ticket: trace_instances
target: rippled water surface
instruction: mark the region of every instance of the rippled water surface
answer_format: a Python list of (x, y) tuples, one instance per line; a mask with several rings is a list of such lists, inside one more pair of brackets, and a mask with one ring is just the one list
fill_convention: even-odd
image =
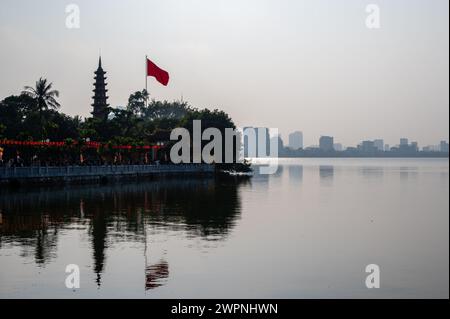
[[(255, 175), (251, 180), (176, 178), (153, 181), (13, 190), (4, 188), (0, 190), (0, 297), (61, 298), (135, 297), (140, 298), (236, 298), (376, 298), (449, 297), (449, 172), (448, 159), (286, 159), (279, 161), (279, 169), (275, 175)], [(379, 265), (381, 273), (381, 288), (367, 290), (365, 266), (373, 263)], [(80, 268), (81, 288), (74, 290), (65, 287), (67, 264), (77, 264)]]

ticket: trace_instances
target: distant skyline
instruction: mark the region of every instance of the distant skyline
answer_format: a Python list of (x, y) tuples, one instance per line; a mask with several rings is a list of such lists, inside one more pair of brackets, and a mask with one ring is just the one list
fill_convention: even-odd
[[(328, 148), (333, 148), (337, 151), (344, 150), (348, 148), (354, 148), (368, 143), (380, 151), (387, 150), (403, 145), (409, 146), (414, 145), (420, 149), (439, 150), (442, 146), (443, 143), (448, 145), (449, 141), (445, 139), (439, 140), (429, 144), (424, 144), (417, 140), (412, 140), (409, 138), (404, 136), (400, 137), (393, 144), (386, 143), (383, 137), (381, 137), (374, 139), (361, 139), (354, 144), (345, 144), (336, 139), (333, 135), (319, 135), (314, 142), (310, 144), (304, 144), (303, 141), (304, 133), (298, 130), (291, 132), (285, 136), (284, 136), (277, 131), (274, 131), (270, 128), (260, 126), (258, 127), (249, 125), (242, 128), (243, 130), (254, 129), (257, 136), (259, 135), (258, 131), (262, 129), (264, 133), (261, 134), (267, 134), (271, 139), (276, 138), (283, 143), (283, 146), (293, 150), (312, 148), (319, 148), (321, 144), (321, 141), (327, 141)], [(242, 134), (246, 134), (243, 131)]]
[[(319, 0), (298, 1), (294, 0), (162, 1), (135, 0), (131, 2), (106, 0), (92, 1), (82, 0), (73, 2), (6, 0), (0, 6), (0, 37), (2, 45), (0, 52), (0, 98), (19, 93), (25, 85), (32, 85), (41, 76), (46, 77), (60, 92), (61, 111), (71, 115), (89, 116), (92, 108), (93, 73), (96, 69), (100, 50), (107, 78), (111, 107), (124, 106), (130, 93), (144, 88), (146, 55), (171, 74), (171, 81), (165, 88), (149, 77), (149, 90), (152, 98), (171, 101), (183, 98), (195, 107), (220, 108), (227, 112), (239, 127), (258, 126), (279, 128), (284, 141), (292, 131), (303, 131), (303, 146), (316, 145), (321, 135), (330, 135), (345, 146), (355, 145), (364, 140), (383, 139), (385, 144), (398, 145), (400, 137), (408, 137), (410, 141), (418, 141), (421, 146), (435, 145), (442, 140), (448, 141), (449, 123), (449, 83), (448, 0), (349, 1)], [(381, 29), (370, 30), (365, 25), (365, 7), (370, 2), (380, 6)], [(67, 29), (65, 23), (66, 17), (65, 8), (71, 2), (80, 7), (80, 29)]]
[[(336, 145), (344, 148), (350, 147), (354, 147), (361, 143), (365, 141), (373, 141), (379, 149), (383, 148), (387, 145), (391, 147), (394, 147), (402, 144), (402, 140), (410, 143), (417, 142), (419, 147), (421, 148), (429, 146), (439, 146), (442, 141), (449, 143), (448, 139), (443, 139), (427, 144), (421, 143), (421, 141), (413, 140), (407, 137), (399, 137), (395, 143), (395, 141), (391, 144), (386, 143), (382, 136), (375, 139), (361, 139), (354, 144), (345, 144), (338, 140), (334, 140)], [(298, 131), (291, 132), (286, 136), (280, 135), (281, 138), (285, 146), (289, 147), (291, 146), (290, 139), (292, 134), (297, 133), (301, 133), (301, 139), (303, 142), (304, 134), (302, 131)], [(313, 147), (318, 147), (320, 143), (320, 137), (334, 137), (332, 134), (330, 135), (323, 135), (317, 136), (315, 141), (310, 144), (302, 144), (302, 148)]]

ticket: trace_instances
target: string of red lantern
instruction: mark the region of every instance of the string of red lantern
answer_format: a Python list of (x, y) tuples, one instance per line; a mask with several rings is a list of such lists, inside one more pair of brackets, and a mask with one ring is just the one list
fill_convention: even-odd
[[(4, 139), (0, 141), (0, 145), (28, 146), (37, 147), (41, 146), (52, 147), (70, 147), (79, 144), (77, 141), (70, 143), (58, 141), (59, 142), (45, 141), (26, 141), (8, 140)], [(106, 148), (110, 147), (113, 149), (122, 149), (126, 150), (137, 149), (142, 149), (146, 150), (153, 149), (158, 149), (162, 147), (161, 145), (146, 145), (142, 146), (140, 145), (136, 146), (128, 145), (112, 145), (104, 143), (90, 141), (80, 144), (83, 146), (90, 148), (97, 148), (97, 149), (102, 147)]]

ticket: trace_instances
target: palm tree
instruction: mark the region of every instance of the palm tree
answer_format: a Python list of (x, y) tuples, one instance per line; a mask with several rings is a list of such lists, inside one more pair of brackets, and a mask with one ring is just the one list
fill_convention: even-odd
[(21, 93), (33, 98), (36, 102), (36, 106), (39, 112), (40, 121), (41, 127), (41, 132), (42, 140), (44, 137), (44, 129), (42, 120), (44, 111), (50, 109), (58, 109), (61, 105), (56, 101), (55, 97), (59, 97), (59, 91), (55, 90), (52, 90), (52, 83), (47, 83), (47, 79), (43, 79), (42, 77), (35, 83), (35, 87), (25, 86), (24, 88), (25, 90)]

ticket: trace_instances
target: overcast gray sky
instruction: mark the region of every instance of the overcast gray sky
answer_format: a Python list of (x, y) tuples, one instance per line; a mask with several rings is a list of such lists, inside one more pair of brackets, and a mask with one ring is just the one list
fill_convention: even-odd
[[(419, 141), (419, 145), (436, 144), (442, 139), (448, 140), (449, 124), (449, 83), (448, 0), (398, 0), (394, 1), (328, 0), (207, 0), (138, 0), (120, 1), (2, 0), (0, 6), (0, 98), (19, 93), (23, 85), (31, 85), (41, 76), (48, 78), (61, 93), (62, 111), (72, 115), (78, 114), (87, 116), (91, 110), (93, 75), (101, 48), (103, 64), (108, 74), (110, 106), (125, 105), (129, 94), (144, 87), (145, 55), (170, 73), (171, 81), (165, 88), (149, 77), (149, 90), (153, 98), (173, 100), (182, 96), (195, 107), (220, 108), (228, 112), (238, 126), (256, 125), (279, 128), (285, 141), (289, 131), (303, 130), (306, 145), (317, 144), (320, 135), (333, 135), (336, 141), (348, 145), (356, 144), (362, 139), (384, 138), (392, 146), (402, 136)], [(366, 17), (365, 6), (370, 3), (378, 4), (381, 11), (381, 29), (368, 29), (365, 24)], [(76, 3), (80, 9), (80, 29), (66, 29), (66, 4)]]

